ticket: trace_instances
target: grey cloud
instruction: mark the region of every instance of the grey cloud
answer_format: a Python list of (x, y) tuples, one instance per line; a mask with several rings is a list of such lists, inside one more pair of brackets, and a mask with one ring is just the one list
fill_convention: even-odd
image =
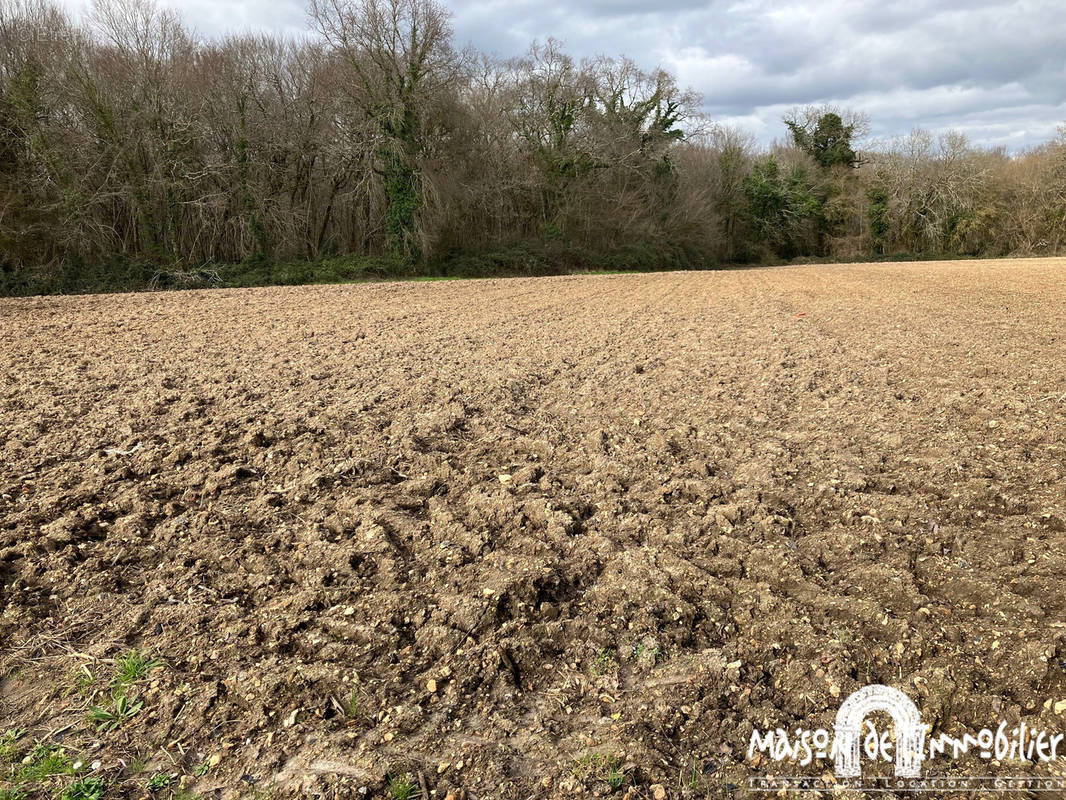
[[(1055, 122), (1066, 122), (1066, 19), (1059, 0), (913, 0), (890, 4), (879, 0), (846, 0), (833, 4), (810, 0), (592, 0), (577, 3), (558, 0), (446, 0), (453, 10), (456, 40), (505, 57), (523, 53), (534, 39), (560, 38), (575, 57), (626, 53), (646, 67), (663, 66), (675, 72), (683, 84), (702, 92), (710, 116), (742, 125), (764, 142), (781, 135), (781, 109), (810, 103), (831, 102), (869, 111), (878, 135), (891, 136), (921, 124), (939, 130), (955, 126), (968, 132), (975, 141), (1021, 148), (1054, 133)], [(162, 0), (181, 11), (204, 34), (263, 28), (293, 33), (306, 27), (301, 0)], [(64, 0), (74, 6), (87, 0)]]

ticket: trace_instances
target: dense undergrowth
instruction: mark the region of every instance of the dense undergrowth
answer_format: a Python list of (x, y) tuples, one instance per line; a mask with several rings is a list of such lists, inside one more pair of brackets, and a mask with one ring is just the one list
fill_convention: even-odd
[[(705, 254), (676, 245), (631, 245), (602, 252), (560, 243), (536, 244), (520, 243), (485, 251), (457, 250), (430, 262), (417, 263), (394, 256), (349, 255), (297, 261), (248, 260), (240, 263), (166, 267), (119, 258), (96, 264), (75, 263), (43, 266), (10, 273), (0, 272), (0, 296), (106, 293), (199, 288), (239, 288), (397, 280), (419, 280), (559, 275), (592, 272), (647, 272), (692, 269), (713, 269), (752, 266), (756, 264), (724, 264)], [(901, 253), (853, 261), (954, 260), (960, 255)], [(831, 262), (832, 258), (801, 257), (788, 261), (770, 258), (757, 265), (769, 265)]]
[(591, 271), (654, 271), (707, 268), (716, 265), (698, 252), (678, 246), (664, 245), (626, 246), (603, 252), (559, 243), (533, 244), (521, 243), (488, 250), (456, 250), (430, 262), (415, 262), (391, 255), (377, 256), (351, 255), (299, 261), (248, 260), (242, 263), (163, 267), (121, 259), (94, 265), (79, 263), (47, 266), (0, 275), (0, 295), (101, 293), (161, 289), (268, 286), (430, 278), (470, 278), (553, 275)]

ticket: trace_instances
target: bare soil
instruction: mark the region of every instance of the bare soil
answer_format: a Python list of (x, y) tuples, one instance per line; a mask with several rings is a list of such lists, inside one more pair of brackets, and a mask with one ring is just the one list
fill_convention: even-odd
[[(738, 271), (161, 293), (0, 301), (0, 730), (24, 729), (0, 781), (10, 791), (32, 742), (58, 743), (108, 784), (108, 796), (143, 797), (149, 775), (173, 773), (175, 783), (155, 795), (396, 797), (410, 780), (412, 797), (731, 796), (774, 767), (747, 754), (752, 729), (830, 727), (843, 697), (872, 682), (900, 687), (919, 705), (925, 722), (947, 732), (982, 728), (997, 720), (1066, 731), (1066, 259), (799, 267)], [(144, 706), (112, 731), (91, 720), (89, 705), (110, 708), (114, 660), (134, 649), (161, 662), (127, 688)], [(940, 771), (1018, 775), (1014, 767), (977, 760)], [(61, 790), (73, 778), (55, 777), (22, 787), (30, 797)], [(1056, 774), (1037, 764), (1023, 774)]]

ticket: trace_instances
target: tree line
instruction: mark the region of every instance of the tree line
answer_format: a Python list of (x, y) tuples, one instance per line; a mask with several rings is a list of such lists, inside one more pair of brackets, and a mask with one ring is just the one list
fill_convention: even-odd
[(835, 108), (800, 108), (783, 119), (783, 140), (767, 149), (703, 116), (701, 99), (661, 69), (646, 71), (627, 58), (572, 59), (556, 41), (532, 45), (521, 58), (500, 59), (455, 46), (447, 10), (432, 0), (309, 0), (310, 35), (300, 39), (258, 34), (199, 40), (178, 16), (148, 0), (97, 0), (87, 18), (74, 20), (45, 0), (0, 0), (0, 290), (36, 291), (134, 287), (149, 280), (215, 281), (219, 270), (260, 282), (318, 274), (309, 266), (278, 273), (278, 264), (329, 265), (344, 277), (361, 274), (534, 272), (583, 267), (705, 266), (814, 257), (850, 259), (883, 256), (1049, 254), (1066, 250), (1066, 135), (1017, 155), (971, 145), (963, 135), (922, 132), (862, 147), (868, 124), (863, 115)]

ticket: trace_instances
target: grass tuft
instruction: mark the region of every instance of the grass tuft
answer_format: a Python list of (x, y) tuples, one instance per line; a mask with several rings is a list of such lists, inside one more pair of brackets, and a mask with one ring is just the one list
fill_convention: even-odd
[(72, 763), (65, 750), (59, 746), (46, 744), (38, 742), (24, 760), (22, 767), (16, 773), (16, 784), (40, 782), (52, 776), (73, 774), (73, 768)]
[(602, 781), (607, 783), (611, 791), (617, 791), (623, 787), (627, 778), (627, 774), (622, 766), (622, 760), (620, 756), (614, 754), (596, 753), (589, 753), (576, 761), (573, 770), (574, 776), (583, 781)]
[(4, 764), (13, 762), (17, 760), (19, 751), (18, 742), (23, 737), (25, 732), (17, 729), (11, 729), (0, 735), (0, 764)]
[(394, 800), (411, 800), (415, 792), (415, 786), (406, 774), (404, 775), (389, 777), (389, 792)]
[(114, 672), (111, 683), (112, 688), (125, 688), (137, 682), (145, 679), (151, 671), (163, 665), (160, 660), (150, 658), (139, 651), (134, 650), (126, 653), (116, 659)]
[(90, 777), (76, 781), (65, 789), (60, 796), (60, 800), (100, 800), (103, 796), (106, 790), (106, 786), (100, 778)]
[(145, 784), (145, 788), (149, 793), (160, 791), (169, 787), (173, 781), (173, 777), (167, 773), (156, 773), (149, 778)]

